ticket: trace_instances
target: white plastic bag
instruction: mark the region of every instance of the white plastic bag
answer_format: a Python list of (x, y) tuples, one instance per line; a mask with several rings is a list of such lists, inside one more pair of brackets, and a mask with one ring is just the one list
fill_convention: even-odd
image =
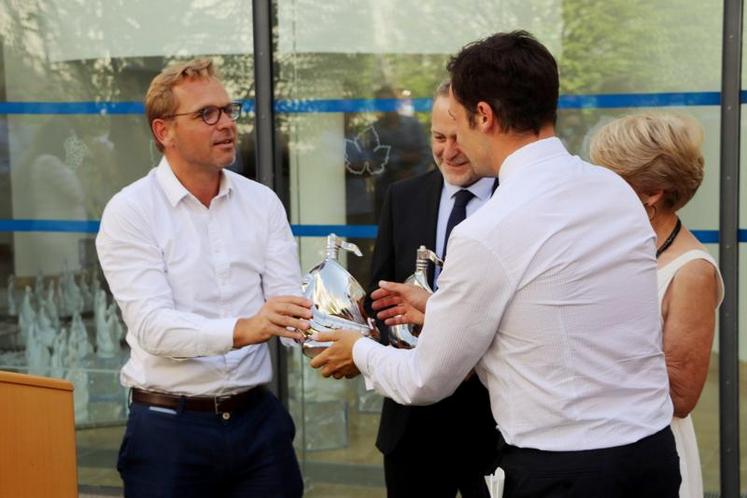
[(499, 466), (492, 475), (485, 475), (485, 479), (491, 498), (502, 498), (503, 494), (505, 478), (505, 474), (503, 470)]

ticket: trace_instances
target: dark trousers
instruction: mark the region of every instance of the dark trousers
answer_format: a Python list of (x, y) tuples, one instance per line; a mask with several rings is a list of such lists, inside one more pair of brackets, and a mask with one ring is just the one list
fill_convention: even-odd
[(502, 460), (500, 466), (506, 473), (504, 498), (544, 497), (551, 498), (677, 498), (679, 494), (680, 478), (678, 458), (672, 431), (668, 428), (632, 444), (597, 450), (554, 452), (518, 448), (508, 445), (504, 447)]
[(183, 410), (166, 410), (136, 403), (132, 404), (123, 441), (120, 450), (117, 467), (124, 482), (124, 495), (129, 498), (240, 498), (297, 498), (303, 495), (303, 483), (292, 443), (296, 429), (290, 416), (274, 395), (265, 390), (252, 405), (231, 413), (229, 418), (210, 412)]
[[(467, 468), (456, 454), (446, 458), (439, 452), (435, 454), (427, 451), (408, 451), (409, 448), (404, 451), (399, 449), (384, 457), (387, 498), (455, 498), (458, 490), (462, 498), (490, 498), (484, 478), (486, 472), (473, 468)], [(439, 439), (436, 434), (434, 438)]]
[(395, 407), (399, 411), (407, 411), (407, 424), (400, 439), (395, 446), (384, 454), (385, 475), (388, 498), (455, 498), (458, 491), (462, 498), (490, 498), (484, 478), (494, 467), (501, 439), (490, 410), (489, 396), (477, 377), (473, 376), (462, 384), (452, 396), (434, 405), (419, 407)]

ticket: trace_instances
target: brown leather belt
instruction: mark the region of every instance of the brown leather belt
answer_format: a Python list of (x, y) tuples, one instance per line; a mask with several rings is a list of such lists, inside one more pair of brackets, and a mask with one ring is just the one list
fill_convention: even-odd
[(246, 408), (257, 403), (267, 391), (263, 386), (258, 386), (246, 391), (231, 395), (213, 397), (207, 396), (183, 396), (142, 390), (137, 388), (131, 388), (131, 401), (135, 403), (177, 410), (187, 410), (211, 412), (218, 414), (229, 413)]

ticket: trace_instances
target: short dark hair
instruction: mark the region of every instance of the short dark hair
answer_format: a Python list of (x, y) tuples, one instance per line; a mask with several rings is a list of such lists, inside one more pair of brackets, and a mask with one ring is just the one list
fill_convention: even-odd
[(556, 123), (559, 92), (559, 81), (557, 64), (550, 52), (528, 32), (521, 30), (508, 33), (498, 33), (487, 38), (467, 45), (455, 56), (450, 59), (447, 68), (450, 73), (452, 93), (466, 109), (472, 127), (477, 105), (481, 100), (489, 104), (496, 116), (503, 131), (526, 132), (531, 131), (538, 135), (543, 125)]

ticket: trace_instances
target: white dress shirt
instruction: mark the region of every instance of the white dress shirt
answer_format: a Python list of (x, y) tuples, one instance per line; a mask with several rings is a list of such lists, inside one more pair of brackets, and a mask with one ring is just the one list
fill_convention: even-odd
[(218, 194), (206, 208), (178, 181), (165, 157), (147, 176), (126, 187), (112, 198), (105, 209), (96, 242), (100, 262), (112, 293), (119, 305), (127, 328), (127, 339), (132, 355), (122, 370), (120, 379), (125, 386), (186, 395), (212, 395), (238, 392), (271, 381), (272, 371), (267, 344), (260, 344), (233, 350), (233, 331), (237, 318), (254, 316), (269, 296), (299, 294), (301, 278), (296, 246), (281, 202), (269, 188), (223, 169)]
[[(466, 216), (469, 217), (485, 204), (492, 194), (495, 178), (482, 178), (466, 188), (447, 183), (445, 176), (441, 194), (438, 213), (436, 237), (436, 245), (435, 252), (441, 258), (443, 258), (444, 248), (444, 239), (449, 218), (455, 202), (454, 196), (458, 192), (463, 189), (469, 190), (474, 196), (466, 205)], [(434, 272), (434, 277), (433, 281), (437, 282), (441, 271), (440, 267), (436, 266)]]
[(429, 404), (450, 395), (473, 367), (489, 390), (493, 414), (506, 442), (515, 446), (555, 451), (595, 449), (629, 444), (667, 427), (672, 415), (657, 302), (654, 235), (638, 197), (624, 181), (609, 170), (589, 164), (568, 153), (556, 137), (523, 146), (506, 159), (500, 170), (500, 188), (480, 210), (456, 227), (451, 236), (446, 264), (439, 282), (439, 289), (428, 302), (424, 327), (415, 350), (388, 349), (367, 338), (357, 341), (353, 350), (355, 364), (376, 390), (402, 404)]

